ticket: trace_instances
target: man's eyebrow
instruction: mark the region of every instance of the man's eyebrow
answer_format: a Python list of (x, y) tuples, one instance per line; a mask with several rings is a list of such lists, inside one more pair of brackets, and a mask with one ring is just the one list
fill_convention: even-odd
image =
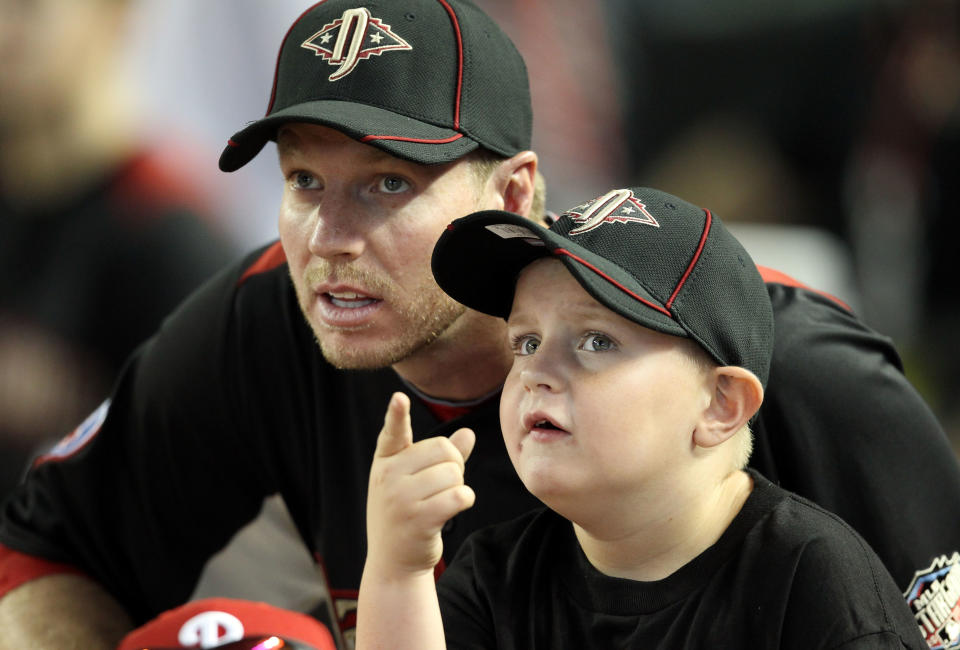
[[(301, 138), (296, 134), (281, 127), (277, 132), (276, 143), (278, 154), (285, 156), (305, 155), (304, 149), (301, 143)], [(372, 146), (367, 146), (364, 150), (362, 155), (367, 159), (369, 163), (375, 163), (383, 161), (393, 161), (408, 162)]]
[(298, 138), (287, 131), (280, 129), (277, 134), (276, 141), (277, 149), (280, 154), (289, 155), (298, 153), (302, 150), (299, 145)]

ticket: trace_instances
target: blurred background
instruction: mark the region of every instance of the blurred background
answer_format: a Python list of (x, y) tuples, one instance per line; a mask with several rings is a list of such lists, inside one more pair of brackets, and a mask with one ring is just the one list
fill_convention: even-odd
[[(921, 390), (960, 450), (960, 304), (951, 269), (960, 227), (953, 213), (960, 200), (960, 12), (956, 0), (602, 0), (477, 0), (510, 34), (528, 62), (534, 101), (535, 144), (548, 185), (548, 207), (557, 212), (615, 186), (652, 185), (711, 209), (731, 225), (756, 260), (843, 299), (873, 328), (895, 339), (912, 382)], [(61, 370), (50, 358), (70, 357), (74, 367), (101, 354), (92, 340), (64, 326), (82, 312), (87, 331), (116, 331), (123, 312), (143, 313), (144, 301), (157, 308), (122, 346), (132, 347), (155, 327), (170, 303), (152, 298), (173, 272), (183, 278), (178, 296), (241, 251), (275, 238), (281, 181), (272, 144), (250, 164), (231, 175), (218, 172), (217, 159), (229, 136), (266, 111), (277, 49), (291, 22), (314, 2), (285, 0), (0, 0), (0, 161), (0, 220), (17, 223), (27, 215), (50, 214), (89, 192), (79, 181), (101, 178), (136, 152), (148, 150), (177, 181), (136, 188), (134, 216), (152, 199), (175, 217), (192, 225), (149, 255), (126, 255), (110, 273), (96, 271), (104, 286), (116, 285), (116, 278), (143, 275), (141, 283), (84, 304), (62, 278), (84, 273), (81, 261), (57, 267), (67, 249), (88, 260), (105, 257), (95, 246), (81, 251), (75, 209), (61, 238), (35, 233), (26, 247), (0, 223), (0, 287), (0, 379), (0, 421), (7, 424), (32, 391), (38, 418), (10, 433), (0, 425), (1, 455), (56, 436), (95, 407), (117, 364), (106, 364), (97, 385)], [(2, 154), (19, 148), (33, 151), (72, 122), (78, 122), (77, 151), (99, 150), (90, 141), (110, 143), (93, 163), (45, 143), (40, 163)], [(25, 164), (40, 181), (31, 193), (19, 193)], [(24, 307), (37, 292), (48, 296), (41, 307)], [(126, 239), (112, 249), (137, 248)], [(50, 249), (42, 256), (22, 250)]]

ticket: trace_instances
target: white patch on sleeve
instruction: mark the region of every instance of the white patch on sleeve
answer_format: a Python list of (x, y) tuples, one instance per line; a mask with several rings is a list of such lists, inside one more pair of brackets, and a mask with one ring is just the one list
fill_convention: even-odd
[(943, 555), (937, 558), (925, 569), (916, 572), (910, 585), (904, 594), (907, 602), (916, 619), (918, 625), (930, 648), (941, 649), (960, 648), (960, 553), (954, 552), (951, 556)]

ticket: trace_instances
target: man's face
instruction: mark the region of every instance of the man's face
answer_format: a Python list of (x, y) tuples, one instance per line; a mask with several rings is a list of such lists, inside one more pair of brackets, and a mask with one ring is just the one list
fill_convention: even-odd
[(450, 220), (479, 209), (479, 183), (465, 160), (443, 165), (419, 165), (389, 155), (373, 147), (355, 141), (337, 131), (322, 126), (298, 123), (283, 126), (278, 134), (278, 153), (285, 182), (278, 229), (300, 305), (328, 361), (341, 368), (378, 368), (396, 363), (419, 351), (438, 337), (465, 312), (465, 308), (442, 292), (433, 279), (429, 264), (434, 244)]
[(524, 483), (532, 493), (569, 518), (576, 520), (605, 501), (622, 503), (633, 494), (671, 488), (671, 470), (689, 450), (698, 415), (710, 401), (705, 375), (683, 347), (689, 342), (650, 330), (618, 315), (593, 299), (557, 259), (540, 259), (520, 273), (507, 329), (515, 357), (503, 390), (500, 413), (503, 434), (511, 460)]

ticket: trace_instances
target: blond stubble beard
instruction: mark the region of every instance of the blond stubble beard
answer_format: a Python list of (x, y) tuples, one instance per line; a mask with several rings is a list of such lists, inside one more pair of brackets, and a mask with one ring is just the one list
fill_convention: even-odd
[[(340, 369), (377, 369), (393, 365), (424, 349), (436, 340), (464, 314), (466, 308), (446, 295), (431, 279), (422, 283), (411, 292), (412, 300), (403, 300), (394, 282), (372, 273), (347, 266), (335, 267), (325, 260), (318, 260), (305, 272), (302, 284), (294, 283), (297, 290), (300, 307), (327, 362)], [(391, 309), (399, 318), (400, 326), (392, 336), (382, 338), (374, 345), (354, 346), (349, 343), (350, 332), (361, 336), (367, 327), (343, 329), (313, 323), (310, 319), (308, 305), (314, 298), (310, 288), (328, 280), (363, 286), (389, 304)]]

